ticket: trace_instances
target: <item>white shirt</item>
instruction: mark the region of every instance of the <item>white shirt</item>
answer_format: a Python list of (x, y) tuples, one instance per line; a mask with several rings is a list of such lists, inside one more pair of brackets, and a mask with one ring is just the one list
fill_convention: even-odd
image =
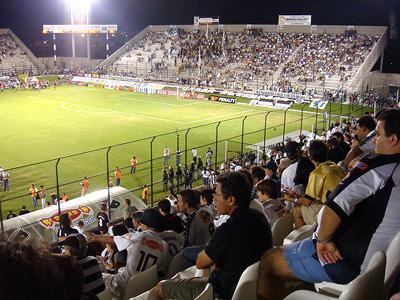
[(192, 150), (192, 155), (193, 157), (197, 157), (197, 151), (194, 147)]
[(151, 230), (146, 230), (148, 231), (128, 233), (122, 236), (115, 236), (114, 241), (119, 251), (127, 250), (127, 259), (126, 268), (121, 268), (121, 272), (116, 273), (116, 281), (117, 285), (126, 290), (130, 278), (137, 273), (148, 269), (155, 264), (160, 271), (166, 272), (168, 265), (168, 245), (157, 233)]
[(296, 163), (293, 163), (287, 168), (283, 171), (281, 178), (281, 186), (282, 188), (286, 187), (293, 188), (295, 185), (294, 180), (297, 168), (298, 162), (294, 162)]

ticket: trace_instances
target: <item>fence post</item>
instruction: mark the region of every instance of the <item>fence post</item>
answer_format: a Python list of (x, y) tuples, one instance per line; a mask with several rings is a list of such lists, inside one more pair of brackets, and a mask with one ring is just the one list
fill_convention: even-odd
[(1, 199), (0, 204), (0, 216), (1, 228), (1, 232), (3, 236), (4, 234), (4, 230), (3, 217), (2, 202), (3, 202)]
[(272, 112), (270, 111), (268, 112), (267, 112), (264, 118), (264, 127), (263, 144), (263, 155), (266, 155), (266, 146), (267, 130), (267, 123), (268, 115)]
[(332, 107), (332, 98), (329, 102), (330, 106), (329, 104), (329, 116), (328, 127), (329, 129), (331, 125), (331, 121)]
[(109, 217), (111, 221), (111, 212), (110, 203), (111, 205), (110, 192), (109, 175), (110, 172), (109, 167), (109, 153), (112, 147), (108, 147), (106, 154), (106, 172), (107, 196), (107, 202)]
[(248, 116), (245, 116), (243, 120), (242, 121), (242, 127), (241, 142), (241, 155), (243, 155), (244, 139), (244, 123)]
[(154, 189), (153, 184), (154, 186), (153, 169), (153, 143), (156, 137), (157, 136), (153, 136), (153, 137), (150, 143), (150, 173), (151, 179), (150, 177), (151, 183), (151, 207), (153, 207), (154, 195)]
[(286, 125), (287, 112), (289, 108), (289, 107), (285, 110), (284, 115), (283, 130), (283, 136), (282, 134), (283, 144), (285, 141)]
[(219, 136), (218, 138), (219, 132), (219, 127), (221, 123), (221, 121), (219, 121), (216, 126), (215, 144), (215, 170), (217, 170), (218, 160), (218, 142)]
[(315, 124), (314, 133), (314, 137), (315, 139), (317, 134), (318, 128), (318, 112), (319, 108), (318, 103), (316, 108), (315, 115)]
[(190, 128), (186, 131), (185, 136), (185, 163), (187, 166), (187, 154), (188, 150), (187, 145), (188, 133), (190, 132), (191, 128)]
[[(59, 221), (60, 221), (61, 210), (60, 203), (61, 202), (60, 195), (59, 181), (59, 177), (58, 166), (61, 159), (59, 157), (56, 162), (55, 169), (56, 167), (56, 182), (57, 200), (58, 211)], [(59, 222), (60, 226), (62, 225)]]
[(301, 113), (300, 128), (300, 135), (302, 135), (303, 126), (304, 110), (305, 106), (309, 103), (305, 103), (305, 105), (304, 103), (301, 109)]

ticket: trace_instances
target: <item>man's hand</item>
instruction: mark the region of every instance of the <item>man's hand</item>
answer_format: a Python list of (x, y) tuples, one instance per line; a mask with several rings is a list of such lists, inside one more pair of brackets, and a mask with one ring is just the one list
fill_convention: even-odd
[(86, 237), (86, 240), (89, 242), (93, 241), (95, 236), (97, 236), (92, 232), (87, 232), (85, 233)]
[(332, 263), (336, 263), (338, 260), (342, 260), (343, 258), (341, 255), (339, 250), (334, 242), (324, 243), (318, 243), (317, 241), (316, 247), (318, 258), (324, 263), (328, 263), (326, 264)]

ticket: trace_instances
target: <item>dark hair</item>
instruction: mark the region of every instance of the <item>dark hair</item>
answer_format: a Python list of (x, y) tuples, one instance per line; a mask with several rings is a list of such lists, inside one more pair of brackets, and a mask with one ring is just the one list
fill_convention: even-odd
[(68, 287), (64, 285), (64, 274), (59, 269), (55, 260), (48, 249), (37, 243), (33, 243), (16, 240), (11, 240), (0, 238), (0, 263), (1, 267), (0, 278), (2, 286), (1, 291), (1, 299), (52, 299), (56, 294), (61, 299), (70, 299), (66, 290)]
[(132, 217), (130, 217), (126, 218), (124, 221), (123, 219), (123, 223), (128, 229), (132, 229), (134, 228), (133, 224), (133, 220)]
[(333, 148), (337, 148), (339, 146), (339, 142), (337, 138), (333, 137), (332, 137), (328, 140), (328, 144)]
[(246, 176), (247, 179), (251, 186), (252, 188), (254, 184), (254, 180), (251, 173), (247, 170), (243, 169), (240, 169), (238, 172)]
[(265, 194), (274, 199), (276, 199), (278, 196), (278, 189), (276, 183), (271, 179), (264, 179), (257, 184), (257, 191), (259, 191), (263, 194)]
[(82, 267), (78, 261), (72, 257), (60, 254), (53, 254), (51, 255), (55, 262), (60, 272), (64, 275), (63, 277), (64, 279), (62, 283), (65, 288), (65, 293), (66, 299), (73, 300), (77, 299), (81, 299), (83, 291), (83, 283), (84, 283)]
[(60, 215), (60, 225), (62, 226), (66, 226), (70, 225), (71, 221), (69, 216), (68, 213), (64, 213)]
[(248, 208), (250, 204), (251, 198), (252, 187), (249, 182), (247, 178), (243, 173), (239, 172), (231, 172), (227, 173), (224, 173), (219, 176), (216, 181), (221, 185), (222, 194), (224, 199), (226, 199), (231, 196), (234, 197), (238, 206), (244, 208)]
[(357, 123), (359, 127), (363, 127), (369, 129), (371, 131), (373, 131), (374, 130), (376, 126), (376, 122), (375, 121), (372, 117), (368, 115), (364, 115), (358, 119)]
[(315, 169), (314, 165), (308, 157), (303, 157), (299, 159), (294, 179), (293, 180), (296, 185), (302, 184), (305, 188), (307, 186), (310, 173)]
[(114, 236), (121, 236), (129, 232), (127, 228), (123, 222), (115, 224), (112, 228), (112, 231)]
[(328, 160), (328, 150), (326, 145), (324, 142), (316, 140), (314, 140), (310, 142), (309, 149), (309, 155), (311, 159), (312, 160), (318, 163), (320, 163), (324, 162)]
[(199, 204), (199, 194), (192, 189), (186, 189), (188, 190), (184, 190), (179, 193), (182, 198), (183, 201), (187, 203), (189, 207), (193, 208), (197, 208)]
[(259, 166), (253, 166), (251, 169), (251, 174), (253, 177), (253, 178), (258, 180), (259, 181), (265, 178), (265, 172), (264, 168), (263, 168)]
[(143, 215), (143, 211), (136, 211), (138, 212), (134, 212), (132, 215), (132, 219), (136, 221), (140, 221), (140, 220)]
[(166, 199), (163, 199), (158, 202), (158, 208), (163, 212), (166, 214), (170, 214), (171, 210), (171, 205), (170, 201)]
[(393, 134), (397, 136), (398, 142), (400, 141), (400, 110), (398, 109), (389, 109), (381, 111), (377, 114), (377, 120), (385, 122), (384, 127), (385, 135), (388, 137)]
[(300, 149), (299, 143), (298, 143), (295, 141), (290, 141), (286, 144), (285, 148), (285, 152), (288, 158), (291, 160), (297, 159), (299, 156)]
[(127, 198), (124, 200), (127, 205), (130, 206), (131, 202), (132, 201), (128, 198)]
[(100, 209), (102, 210), (100, 211), (106, 211), (107, 209), (107, 204), (105, 203), (101, 203)]
[(211, 205), (213, 202), (213, 197), (214, 191), (211, 189), (208, 188), (203, 190), (200, 193), (201, 197), (205, 198), (208, 205)]
[(332, 134), (331, 136), (337, 137), (340, 141), (344, 139), (344, 137), (342, 133), (337, 131), (333, 133)]

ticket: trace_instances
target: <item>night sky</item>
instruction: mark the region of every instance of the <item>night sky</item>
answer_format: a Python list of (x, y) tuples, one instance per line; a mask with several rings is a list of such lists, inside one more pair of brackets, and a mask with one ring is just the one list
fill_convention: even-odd
[[(245, 1), (229, 0), (95, 0), (91, 15), (92, 23), (105, 24), (118, 24), (121, 32), (126, 30), (129, 38), (149, 24), (193, 24), (193, 16), (199, 16), (206, 17), (219, 16), (221, 24), (276, 24), (278, 14), (312, 14), (312, 24), (319, 25), (388, 25), (388, 17), (391, 10), (395, 10), (400, 16), (400, 0), (394, 0), (249, 0)], [(10, 27), (31, 49), (38, 46), (38, 41), (44, 40), (41, 31), (43, 24), (63, 24), (67, 23), (64, 0), (0, 0), (0, 28)]]

